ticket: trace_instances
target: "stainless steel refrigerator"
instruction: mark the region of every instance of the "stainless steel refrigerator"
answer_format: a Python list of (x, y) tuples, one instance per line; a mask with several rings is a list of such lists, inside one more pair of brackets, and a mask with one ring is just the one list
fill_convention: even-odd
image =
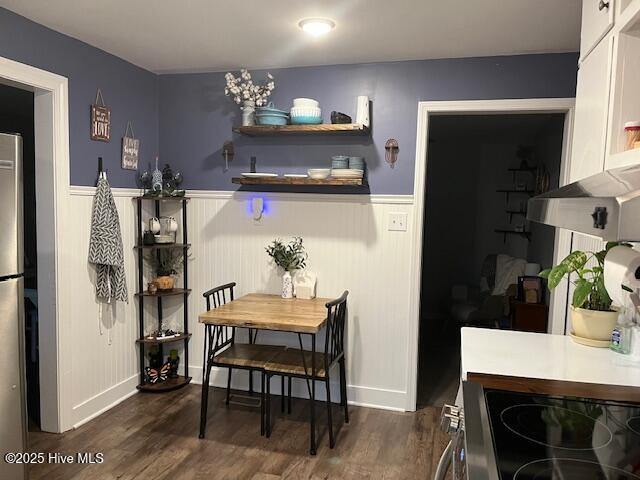
[(0, 478), (19, 480), (25, 478), (25, 470), (22, 465), (5, 463), (4, 456), (7, 452), (26, 452), (26, 416), (24, 360), (24, 305), (23, 246), (22, 136), (0, 133), (0, 456)]

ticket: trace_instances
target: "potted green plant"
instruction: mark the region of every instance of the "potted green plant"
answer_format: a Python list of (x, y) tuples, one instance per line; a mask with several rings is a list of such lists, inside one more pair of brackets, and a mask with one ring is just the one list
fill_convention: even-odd
[(151, 252), (147, 255), (147, 259), (151, 265), (156, 275), (154, 282), (159, 290), (173, 290), (175, 283), (175, 276), (182, 271), (184, 254), (182, 250), (178, 248), (168, 248), (166, 249), (161, 249), (156, 252)]
[(575, 287), (572, 299), (571, 316), (574, 336), (579, 338), (606, 342), (610, 339), (611, 333), (617, 322), (618, 312), (612, 308), (612, 301), (605, 287), (604, 278), (604, 266), (605, 256), (611, 248), (620, 245), (631, 248), (629, 244), (616, 242), (608, 242), (604, 250), (597, 252), (574, 251), (558, 264), (552, 268), (540, 272), (539, 276), (548, 280), (549, 290), (557, 287), (566, 275)]
[(296, 270), (305, 268), (306, 264), (307, 256), (303, 245), (303, 241), (301, 237), (294, 237), (286, 246), (280, 239), (276, 239), (265, 249), (267, 253), (273, 260), (276, 265), (284, 270), (283, 277), (282, 294), (282, 298), (293, 298), (293, 286), (292, 275)]

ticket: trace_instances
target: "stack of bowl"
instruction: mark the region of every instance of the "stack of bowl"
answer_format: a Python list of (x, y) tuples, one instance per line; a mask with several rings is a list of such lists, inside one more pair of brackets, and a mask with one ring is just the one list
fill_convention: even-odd
[(321, 109), (319, 107), (319, 103), (315, 100), (307, 98), (295, 98), (293, 101), (293, 106), (290, 111), (291, 121), (292, 124), (318, 124), (322, 123)]
[(363, 172), (365, 169), (365, 161), (363, 157), (355, 156), (351, 156), (353, 157), (349, 157), (348, 165), (350, 169), (362, 170)]
[(269, 102), (269, 104), (265, 107), (258, 107), (255, 114), (257, 123), (259, 125), (287, 125), (289, 117), (286, 111), (280, 110), (275, 108), (273, 102)]
[(349, 157), (344, 155), (337, 155), (332, 157), (332, 161), (331, 166), (332, 169), (345, 169), (349, 168)]

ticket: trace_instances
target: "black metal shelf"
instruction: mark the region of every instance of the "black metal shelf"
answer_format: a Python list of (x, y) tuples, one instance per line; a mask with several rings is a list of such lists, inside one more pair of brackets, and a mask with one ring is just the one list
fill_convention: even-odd
[(525, 237), (528, 241), (531, 241), (531, 232), (529, 231), (519, 231), (503, 229), (495, 229), (494, 231), (495, 233), (499, 233), (503, 235), (503, 241), (506, 242), (507, 236), (510, 235), (516, 235)]
[[(188, 273), (187, 250), (191, 245), (188, 241), (187, 230), (187, 209), (188, 197), (151, 196), (144, 195), (135, 198), (137, 210), (137, 241), (134, 247), (137, 253), (138, 267), (138, 293), (134, 294), (138, 298), (139, 306), (139, 338), (135, 341), (139, 346), (139, 357), (140, 381), (137, 387), (140, 391), (157, 392), (164, 392), (179, 389), (190, 383), (191, 379), (189, 375), (189, 343), (190, 337), (188, 321), (188, 301), (191, 290), (188, 286)], [(142, 208), (143, 200), (150, 200), (154, 202), (155, 208), (155, 216), (160, 217), (161, 205), (166, 202), (179, 202), (182, 210), (182, 243), (143, 245)], [(144, 253), (150, 250), (159, 256), (162, 249), (180, 248), (184, 249), (183, 264), (182, 287), (166, 291), (158, 291), (153, 294), (145, 290), (144, 279)], [(155, 298), (157, 303), (157, 320), (158, 330), (163, 330), (163, 297), (182, 296), (183, 308), (183, 331), (180, 336), (167, 339), (147, 339), (144, 330), (144, 304), (145, 298)], [(170, 378), (162, 382), (151, 384), (145, 383), (144, 375), (145, 363), (145, 345), (158, 345), (160, 356), (164, 360), (163, 344), (182, 341), (184, 348), (182, 356), (184, 375), (177, 378)]]
[(135, 293), (135, 297), (159, 297), (174, 296), (188, 294), (191, 292), (191, 289), (178, 288), (174, 288), (170, 290), (159, 290), (154, 293), (147, 291), (143, 291)]
[(141, 391), (156, 392), (155, 393), (172, 391), (183, 387), (190, 383), (193, 377), (187, 376), (180, 376), (177, 378), (168, 378), (166, 381), (153, 384), (143, 383), (145, 382), (140, 383), (136, 388)]
[(192, 247), (190, 243), (185, 244), (181, 243), (156, 243), (158, 244), (146, 245), (137, 245), (133, 247), (136, 249), (140, 249), (151, 250), (162, 249), (183, 248), (187, 248)]
[(158, 195), (150, 195), (147, 194), (133, 198), (136, 200), (143, 200), (166, 201), (175, 201), (190, 200), (190, 197), (184, 196), (180, 196)]
[(527, 213), (527, 211), (525, 210), (507, 210), (505, 211), (509, 216), (509, 223), (511, 223), (514, 215), (519, 215), (525, 217), (526, 217)]
[(168, 343), (182, 341), (191, 338), (192, 334), (188, 333), (189, 334), (181, 334), (173, 337), (165, 338), (151, 338), (147, 336), (137, 339), (136, 342), (137, 343), (155, 344)]

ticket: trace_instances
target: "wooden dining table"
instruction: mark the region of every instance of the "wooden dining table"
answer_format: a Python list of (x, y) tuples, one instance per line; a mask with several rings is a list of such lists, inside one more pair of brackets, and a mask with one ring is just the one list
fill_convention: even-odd
[[(298, 335), (300, 350), (304, 352), (302, 336), (307, 334), (311, 339), (311, 379), (316, 376), (316, 336), (322, 329), (327, 321), (327, 311), (326, 304), (332, 300), (325, 298), (303, 299), (294, 298), (286, 299), (278, 295), (255, 293), (250, 293), (199, 315), (199, 322), (208, 325), (222, 326), (271, 331), (288, 332)], [(316, 454), (315, 401), (315, 382), (311, 381), (309, 389), (310, 399), (310, 420), (311, 425), (310, 444), (310, 454)], [(205, 334), (205, 360), (214, 354), (215, 345), (209, 341), (208, 349)], [(203, 383), (203, 389), (208, 387)], [(305, 357), (303, 352), (303, 362)]]

